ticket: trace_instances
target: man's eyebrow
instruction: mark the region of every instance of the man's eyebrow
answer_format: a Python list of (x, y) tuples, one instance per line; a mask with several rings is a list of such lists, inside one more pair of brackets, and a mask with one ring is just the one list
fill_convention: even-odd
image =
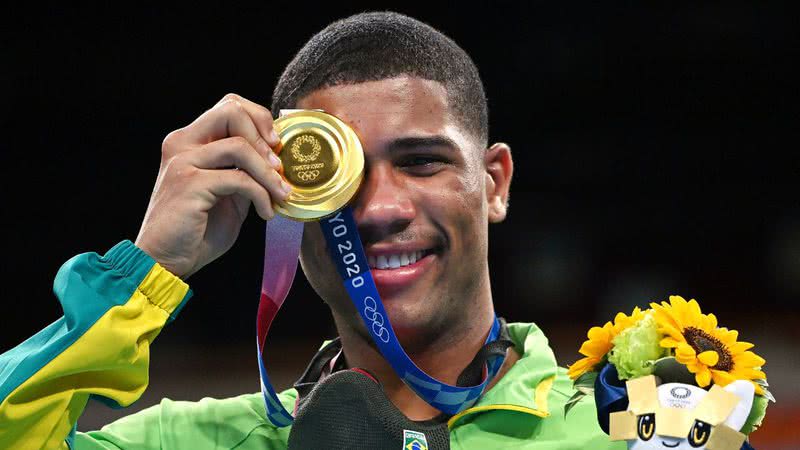
[(460, 147), (451, 139), (442, 135), (433, 135), (431, 136), (413, 136), (398, 138), (390, 142), (387, 147), (389, 152), (395, 152), (412, 150), (422, 148), (428, 148), (435, 147), (444, 148), (454, 152), (459, 150)]

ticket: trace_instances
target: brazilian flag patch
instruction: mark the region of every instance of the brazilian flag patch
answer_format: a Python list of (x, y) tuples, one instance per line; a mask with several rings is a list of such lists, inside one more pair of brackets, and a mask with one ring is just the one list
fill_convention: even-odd
[(419, 432), (408, 430), (404, 430), (404, 442), (402, 450), (428, 450), (428, 446), (426, 438), (424, 434)]

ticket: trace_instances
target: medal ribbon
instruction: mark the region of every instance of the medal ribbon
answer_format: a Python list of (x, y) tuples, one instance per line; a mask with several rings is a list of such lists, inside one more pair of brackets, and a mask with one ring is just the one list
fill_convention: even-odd
[[(347, 207), (332, 216), (319, 222), (327, 242), (328, 249), (348, 293), (362, 320), (379, 350), (405, 384), (430, 405), (445, 413), (453, 415), (473, 405), (503, 364), (504, 354), (489, 358), (484, 369), (483, 381), (479, 385), (465, 387), (449, 385), (433, 378), (418, 367), (404, 351), (392, 328), (372, 277), (357, 229), (351, 208)], [(281, 404), (267, 376), (263, 360), (263, 348), (266, 336), (272, 321), (286, 298), (296, 270), (303, 227), (302, 223), (278, 216), (267, 222), (264, 270), (258, 316), (257, 348), (261, 386), (268, 418), (276, 427), (285, 427), (292, 423), (293, 417)], [(500, 333), (500, 321), (495, 317), (486, 343), (496, 340)]]

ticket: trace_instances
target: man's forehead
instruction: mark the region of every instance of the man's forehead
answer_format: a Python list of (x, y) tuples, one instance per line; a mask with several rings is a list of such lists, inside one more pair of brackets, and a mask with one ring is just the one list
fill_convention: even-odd
[(321, 109), (338, 117), (354, 128), (360, 137), (367, 139), (384, 138), (388, 139), (409, 135), (422, 136), (446, 134), (456, 141), (465, 134), (453, 117), (448, 107), (447, 91), (441, 83), (412, 76), (401, 76), (381, 80), (331, 86), (314, 91), (299, 100), (296, 107), (304, 109)]
[(397, 113), (408, 111), (422, 112), (427, 111), (443, 113), (447, 111), (447, 91), (439, 82), (408, 76), (401, 76), (379, 80), (342, 84), (321, 88), (310, 93), (298, 101), (298, 108), (304, 108), (324, 106), (343, 110), (339, 114), (362, 112), (366, 114)]

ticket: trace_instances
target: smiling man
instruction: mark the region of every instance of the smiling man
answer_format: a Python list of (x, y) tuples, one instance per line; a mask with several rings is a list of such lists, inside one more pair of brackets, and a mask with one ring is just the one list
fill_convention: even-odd
[[(507, 448), (532, 449), (613, 448), (596, 423), (594, 404), (584, 399), (565, 417), (564, 404), (573, 393), (564, 369), (559, 368), (542, 332), (534, 324), (496, 321), (488, 265), (488, 225), (505, 219), (513, 164), (507, 144), (488, 144), (487, 100), (476, 68), (464, 51), (438, 31), (411, 18), (393, 13), (368, 13), (335, 22), (312, 38), (286, 68), (274, 91), (272, 111), (240, 96), (229, 95), (190, 124), (168, 135), (162, 146), (162, 164), (137, 242), (123, 241), (104, 255), (81, 254), (67, 262), (57, 274), (54, 290), (64, 308), (64, 317), (0, 357), (0, 448), (278, 448), (459, 448)], [(272, 151), (280, 142), (273, 128), (273, 115), (287, 108), (324, 110), (348, 124), (358, 135), (365, 153), (365, 178), (351, 206), (377, 288), (400, 345), (419, 368), (443, 384), (469, 386), (488, 379), (488, 386), (472, 406), (448, 415), (417, 395), (376, 348), (330, 259), (319, 224), (306, 224), (299, 261), (314, 289), (330, 307), (340, 337), (324, 345), (294, 389), (279, 394), (285, 409), (298, 413), (295, 428), (274, 426), (267, 418), (261, 393), (195, 403), (167, 401), (90, 433), (76, 433), (75, 424), (90, 396), (124, 406), (136, 400), (146, 388), (150, 343), (192, 296), (185, 280), (233, 246), (251, 203), (265, 221), (274, 217), (273, 204), (287, 198), (291, 190), (279, 175), (280, 163)], [(360, 407), (341, 396), (343, 392), (370, 392), (371, 398)], [(485, 369), (492, 354), (504, 362), (495, 370)], [(326, 400), (340, 409), (325, 410)]]

